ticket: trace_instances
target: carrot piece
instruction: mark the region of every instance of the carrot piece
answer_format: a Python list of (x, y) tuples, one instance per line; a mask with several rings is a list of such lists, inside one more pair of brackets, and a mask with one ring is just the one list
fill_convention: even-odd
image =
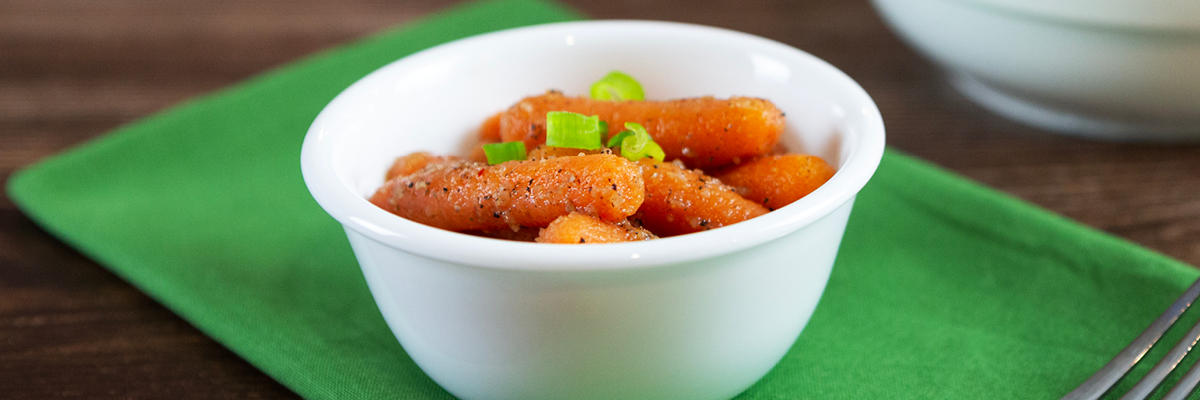
[(722, 169), (713, 175), (732, 187), (746, 198), (774, 210), (787, 205), (809, 194), (830, 179), (836, 171), (833, 167), (817, 156), (794, 154), (762, 157), (739, 165)]
[(579, 211), (612, 222), (620, 221), (637, 210), (643, 201), (644, 185), (641, 172), (636, 164), (615, 155), (600, 154), (580, 157), (566, 157), (534, 161), (512, 161), (490, 166), (479, 163), (463, 161), (446, 164), (434, 164), (413, 174), (389, 180), (369, 199), (372, 203), (399, 216), (424, 224), (453, 231), (486, 230), (515, 227), (544, 227), (560, 216)]
[(533, 160), (560, 157), (588, 155), (593, 154), (612, 154), (611, 150), (606, 148), (591, 150), (550, 146), (542, 144), (527, 152), (527, 160)]
[(486, 154), (481, 145), (501, 142), (499, 130), (501, 113), (497, 113), (484, 121), (481, 125), (479, 132), (478, 142), (471, 149), (467, 157), (468, 160), (484, 163), (487, 162)]
[(462, 233), (478, 236), (496, 239), (526, 242), (534, 242), (539, 234), (540, 228), (534, 227), (522, 227), (515, 231), (509, 228), (505, 228), (482, 231), (484, 230), (465, 231)]
[(617, 101), (595, 100), (584, 97), (567, 97), (558, 92), (551, 91), (543, 95), (525, 98), (504, 112), (499, 122), (502, 141), (524, 141), (528, 149), (544, 143), (546, 138), (546, 114), (550, 111), (567, 111), (596, 116), (609, 124), (608, 137), (623, 130), (625, 121), (640, 123), (663, 149), (668, 160), (679, 159), (689, 166), (696, 168), (725, 165), (769, 153), (774, 147), (784, 128), (783, 113), (767, 100), (743, 97), (735, 97), (725, 100), (708, 97), (663, 101)]
[(495, 143), (501, 141), (500, 128), (500, 121), (502, 113), (498, 113), (485, 120), (481, 126), (479, 133), (480, 135), (480, 142), (485, 143)]
[(458, 161), (459, 157), (447, 156), (436, 156), (427, 152), (416, 152), (411, 154), (397, 158), (385, 175), (385, 180), (391, 180), (398, 176), (409, 175), (421, 170), (431, 163), (446, 163)]
[(592, 243), (610, 243), (648, 240), (658, 238), (654, 234), (647, 230), (633, 225), (626, 220), (615, 223), (610, 223), (588, 215), (577, 213), (572, 213), (556, 219), (545, 228), (541, 230), (535, 241), (541, 243), (577, 244)]
[(466, 159), (470, 161), (475, 162), (486, 164), (487, 162), (486, 153), (483, 148), (482, 144), (474, 146), (466, 158)]
[(640, 221), (641, 225), (660, 236), (671, 236), (707, 230), (729, 225), (768, 213), (766, 208), (737, 194), (732, 188), (698, 170), (689, 170), (676, 162), (657, 162), (650, 159), (642, 159), (638, 163), (642, 168), (645, 185), (645, 200), (634, 219)]

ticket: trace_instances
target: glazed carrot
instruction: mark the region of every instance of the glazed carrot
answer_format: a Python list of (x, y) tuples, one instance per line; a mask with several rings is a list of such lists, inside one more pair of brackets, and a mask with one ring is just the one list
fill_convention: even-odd
[(486, 164), (487, 162), (486, 153), (482, 147), (482, 145), (476, 145), (470, 152), (466, 158), (466, 160)]
[(483, 231), (479, 230), (462, 232), (471, 235), (504, 240), (528, 242), (534, 242), (539, 234), (540, 228), (534, 227), (522, 227), (514, 231), (509, 228), (503, 228)]
[(481, 146), (485, 144), (496, 143), (501, 141), (499, 130), (499, 122), (501, 113), (497, 113), (484, 121), (479, 130), (479, 141), (472, 149), (466, 159), (483, 163), (487, 162), (486, 154)]
[(809, 155), (790, 154), (786, 155), (770, 156), (760, 158), (718, 171), (714, 175), (724, 183), (734, 187), (736, 191), (748, 199), (764, 205), (772, 211), (787, 205), (807, 195), (830, 179), (836, 173), (835, 169), (819, 157)]
[(587, 150), (572, 148), (557, 147), (541, 144), (527, 152), (527, 160), (536, 160), (550, 158), (572, 156), (577, 156), (595, 154), (612, 154), (612, 151), (606, 148), (594, 150)]
[(631, 218), (641, 221), (641, 225), (660, 236), (671, 236), (707, 230), (729, 225), (762, 215), (768, 212), (766, 208), (735, 193), (732, 188), (697, 170), (689, 170), (675, 162), (657, 162), (650, 159), (643, 159), (638, 162), (642, 169), (646, 192), (644, 201), (636, 216)]
[(398, 176), (409, 175), (421, 170), (431, 163), (446, 163), (458, 161), (459, 157), (447, 156), (436, 156), (426, 152), (416, 152), (411, 154), (397, 158), (385, 175), (385, 180), (391, 180)]
[(635, 163), (614, 155), (599, 154), (579, 157), (565, 157), (535, 161), (512, 161), (490, 166), (466, 161), (447, 164), (433, 164), (413, 174), (389, 180), (369, 199), (373, 204), (402, 217), (428, 225), (454, 231), (487, 230), (515, 227), (544, 227), (557, 217), (578, 211), (612, 222), (620, 221), (637, 210), (643, 201), (644, 189), (641, 171)]
[(528, 149), (545, 142), (545, 124), (547, 111), (567, 111), (596, 116), (608, 123), (610, 136), (623, 130), (625, 121), (640, 123), (663, 149), (668, 160), (679, 159), (694, 168), (719, 166), (766, 154), (772, 150), (784, 128), (783, 113), (767, 100), (743, 97), (735, 97), (725, 100), (709, 97), (664, 101), (617, 101), (595, 100), (584, 97), (568, 97), (553, 91), (543, 95), (525, 98), (504, 112), (499, 122), (502, 141), (524, 141)]
[(547, 228), (542, 228), (535, 242), (542, 243), (577, 244), (592, 243), (610, 243), (648, 240), (658, 238), (652, 233), (642, 228), (634, 226), (625, 220), (615, 223), (610, 223), (588, 215), (577, 213), (572, 213), (555, 219)]
[(500, 130), (500, 120), (502, 113), (498, 113), (485, 120), (480, 129), (480, 141), (483, 143), (495, 143), (501, 141)]

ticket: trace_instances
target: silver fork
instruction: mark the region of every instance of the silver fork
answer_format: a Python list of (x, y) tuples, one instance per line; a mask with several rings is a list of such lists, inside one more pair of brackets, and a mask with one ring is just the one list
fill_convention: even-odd
[[(1141, 334), (1115, 357), (1080, 386), (1065, 396), (1062, 400), (1095, 400), (1103, 395), (1137, 363), (1200, 295), (1200, 279), (1199, 279)], [(1179, 363), (1200, 338), (1200, 322), (1198, 322), (1130, 391), (1119, 400), (1144, 400)], [(1163, 400), (1184, 400), (1200, 382), (1200, 362), (1197, 362), (1163, 398)]]

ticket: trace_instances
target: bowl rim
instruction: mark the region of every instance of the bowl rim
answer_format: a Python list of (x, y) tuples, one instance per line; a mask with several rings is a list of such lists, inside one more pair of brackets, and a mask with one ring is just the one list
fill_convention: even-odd
[[(732, 30), (684, 23), (628, 20), (605, 20), (555, 23), (508, 29), (461, 39), (426, 49), (385, 65), (352, 84), (331, 101), (318, 115), (306, 134), (301, 151), (301, 171), (308, 189), (320, 206), (347, 229), (392, 248), (425, 258), (474, 267), (503, 270), (586, 271), (626, 269), (682, 263), (740, 251), (781, 237), (823, 218), (854, 198), (875, 172), (883, 156), (885, 136), (882, 118), (877, 107), (868, 94), (846, 74), (817, 57), (779, 42)], [(469, 235), (432, 227), (398, 217), (379, 208), (341, 184), (333, 165), (333, 152), (342, 132), (324, 129), (336, 104), (350, 102), (353, 95), (374, 77), (434, 54), (456, 51), (486, 42), (533, 36), (573, 33), (588, 30), (668, 29), (681, 34), (740, 41), (746, 44), (792, 54), (811, 64), (813, 71), (845, 88), (855, 107), (847, 108), (861, 113), (866, 125), (853, 135), (843, 130), (842, 146), (850, 146), (844, 161), (833, 177), (814, 192), (790, 205), (754, 219), (713, 230), (649, 241), (586, 245), (561, 245), (508, 241)]]
[[(1092, 29), (1121, 30), (1145, 33), (1191, 35), (1200, 34), (1200, 19), (1190, 17), (1200, 11), (1200, 2), (1192, 0), (1174, 1), (1155, 7), (1146, 7), (1146, 2), (1135, 0), (1111, 0), (1100, 2), (1089, 0), (1055, 1), (1029, 0), (943, 0), (948, 2), (977, 7), (987, 12), (1039, 21), (1046, 23)], [(893, 0), (871, 0), (876, 2)]]

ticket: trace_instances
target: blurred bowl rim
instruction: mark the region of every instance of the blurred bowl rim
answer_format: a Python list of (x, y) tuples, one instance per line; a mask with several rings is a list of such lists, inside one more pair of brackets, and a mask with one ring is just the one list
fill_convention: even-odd
[(1027, 18), (1049, 21), (1059, 24), (1079, 25), (1094, 28), (1120, 29), (1166, 33), (1179, 33), (1200, 35), (1200, 1), (1192, 0), (998, 0), (939, 0), (968, 4), (989, 9), (996, 12)]

